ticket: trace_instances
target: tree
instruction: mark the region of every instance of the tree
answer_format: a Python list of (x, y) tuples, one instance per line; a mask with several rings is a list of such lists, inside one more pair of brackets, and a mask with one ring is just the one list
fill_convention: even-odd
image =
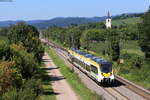
[(68, 31), (70, 39), (72, 40), (67, 42), (71, 42), (72, 47), (75, 48), (80, 49), (81, 43), (80, 45), (80, 40), (81, 32), (79, 28), (75, 27), (71, 27)]
[(143, 19), (141, 24), (140, 22), (138, 29), (139, 29), (139, 37), (140, 35), (139, 44), (140, 46), (142, 51), (145, 53), (145, 57), (148, 59), (150, 59), (150, 10), (149, 8), (148, 13), (147, 11), (143, 17), (141, 18)]
[(118, 32), (118, 30), (114, 29), (109, 29), (107, 34), (109, 34), (108, 37), (108, 41), (110, 42), (110, 46), (111, 50), (110, 49), (111, 52), (110, 53), (112, 57), (113, 62), (114, 61), (117, 61), (119, 59), (120, 55), (120, 36)]
[(25, 79), (32, 77), (33, 77), (37, 70), (38, 66), (35, 59), (34, 60), (34, 55), (32, 53), (28, 53), (24, 48), (22, 45), (11, 44), (9, 50), (10, 48), (10, 52), (9, 52), (11, 56), (10, 55), (10, 60), (11, 60), (15, 61), (16, 65), (14, 66), (16, 70), (17, 68), (18, 73), (21, 73), (22, 77)]
[(29, 41), (33, 38), (31, 37), (39, 37), (39, 33), (37, 29), (34, 27), (30, 25), (27, 25), (22, 22), (21, 22), (16, 25), (11, 26), (10, 29), (10, 30), (8, 34), (9, 34), (8, 37), (11, 43), (13, 43), (22, 42), (26, 47), (28, 44), (27, 40), (28, 41)]
[(84, 31), (82, 35), (80, 40), (82, 45), (85, 50), (86, 48), (88, 52), (89, 49), (90, 41), (90, 36), (91, 32), (90, 34), (89, 30), (85, 30), (87, 31)]
[(8, 30), (8, 28), (1, 28), (0, 31), (0, 35), (3, 36), (7, 36)]
[(20, 74), (19, 76), (23, 77), (24, 78), (29, 78), (35, 75), (35, 74), (37, 70), (37, 66), (38, 66), (36, 62), (36, 58), (35, 60), (34, 55), (33, 53), (28, 53), (25, 47), (22, 46), (22, 44), (13, 44), (9, 45), (5, 42), (4, 41), (0, 41), (0, 62), (1, 60), (4, 61), (14, 61), (15, 63), (15, 64), (13, 68), (15, 68), (18, 74)]
[(8, 60), (9, 58), (9, 47), (8, 43), (2, 40), (0, 40), (0, 59), (3, 60)]
[(22, 44), (27, 50), (27, 52), (32, 53), (30, 52), (34, 53), (35, 57), (36, 59), (37, 57), (37, 61), (40, 62), (42, 57), (42, 53), (44, 53), (44, 50), (41, 44), (41, 41), (39, 39), (39, 34), (38, 30), (34, 27), (30, 25), (27, 25), (21, 22), (22, 23), (19, 23), (16, 25), (11, 26), (10, 29), (9, 33), (8, 34), (8, 38), (11, 44)]
[(104, 29), (87, 29), (89, 30), (85, 30), (82, 35), (81, 38), (81, 44), (85, 47), (83, 48), (89, 49), (90, 45), (90, 43), (101, 42), (101, 41), (105, 41), (106, 38), (105, 37), (106, 31), (105, 33)]

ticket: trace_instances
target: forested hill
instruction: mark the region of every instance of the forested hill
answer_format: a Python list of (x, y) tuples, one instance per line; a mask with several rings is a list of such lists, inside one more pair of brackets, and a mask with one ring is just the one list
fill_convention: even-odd
[[(49, 20), (37, 20), (29, 21), (25, 21), (26, 24), (29, 24), (34, 26), (38, 28), (46, 28), (50, 26), (58, 26), (63, 27), (72, 25), (76, 25), (90, 23), (98, 22), (102, 21), (107, 17), (103, 16), (105, 17), (88, 17), (90, 18), (84, 17), (69, 17), (63, 18), (65, 17), (60, 17)], [(16, 24), (20, 21), (1, 21), (0, 23), (0, 27), (6, 27), (12, 24)]]
[(89, 18), (83, 17), (70, 17), (64, 18), (60, 17), (62, 18), (55, 18), (51, 20), (41, 22), (33, 24), (33, 25), (37, 27), (44, 28), (50, 26), (58, 26), (63, 27), (73, 25), (78, 25), (82, 24), (91, 23), (103, 21), (106, 17), (93, 17)]
[[(63, 27), (73, 25), (77, 25), (89, 23), (101, 22), (105, 20), (106, 18), (106, 16), (102, 16), (104, 17), (65, 17), (67, 18), (63, 17), (60, 17), (48, 20), (39, 20), (23, 21), (27, 24), (33, 25), (34, 26), (38, 28), (46, 28), (50, 26), (56, 26)], [(144, 14), (142, 13), (127, 13), (129, 14), (124, 14), (113, 16), (112, 15), (113, 20), (118, 21), (113, 23), (118, 25), (119, 24), (125, 23), (124, 22), (124, 21), (122, 22), (120, 21), (125, 20), (125, 22), (126, 22), (125, 18), (126, 19), (131, 18), (131, 20), (129, 19), (128, 23), (129, 22), (139, 22), (139, 19), (138, 18)], [(13, 24), (16, 24), (20, 21), (0, 21), (0, 27), (6, 27)], [(135, 20), (132, 20), (133, 19)]]

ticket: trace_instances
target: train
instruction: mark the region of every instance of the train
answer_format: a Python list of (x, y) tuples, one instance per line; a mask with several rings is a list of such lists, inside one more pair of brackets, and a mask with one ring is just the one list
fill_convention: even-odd
[(115, 78), (112, 67), (112, 63), (109, 61), (97, 56), (95, 56), (89, 53), (87, 53), (77, 49), (70, 49), (66, 50), (68, 51), (69, 60), (77, 67), (82, 71), (92, 78), (93, 79), (97, 81), (99, 83), (114, 83), (115, 79)]

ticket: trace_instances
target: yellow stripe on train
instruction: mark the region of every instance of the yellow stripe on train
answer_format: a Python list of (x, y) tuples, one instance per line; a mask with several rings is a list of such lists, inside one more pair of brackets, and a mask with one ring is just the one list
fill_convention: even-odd
[(71, 50), (68, 50), (68, 52), (70, 52), (77, 56), (78, 56), (87, 61), (99, 68), (99, 64), (98, 64), (95, 62), (81, 55), (80, 55), (77, 53)]

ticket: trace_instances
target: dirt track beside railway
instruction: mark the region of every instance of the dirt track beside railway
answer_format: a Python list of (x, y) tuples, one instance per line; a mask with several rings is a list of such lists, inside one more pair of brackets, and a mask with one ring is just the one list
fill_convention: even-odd
[(43, 57), (44, 62), (48, 71), (47, 70), (49, 77), (50, 75), (50, 78), (53, 90), (54, 90), (54, 92), (56, 95), (57, 100), (79, 100), (79, 99), (74, 92), (70, 86), (67, 82), (63, 75), (61, 74), (58, 68), (53, 62), (51, 58), (49, 57), (47, 53), (45, 53), (45, 55)]

